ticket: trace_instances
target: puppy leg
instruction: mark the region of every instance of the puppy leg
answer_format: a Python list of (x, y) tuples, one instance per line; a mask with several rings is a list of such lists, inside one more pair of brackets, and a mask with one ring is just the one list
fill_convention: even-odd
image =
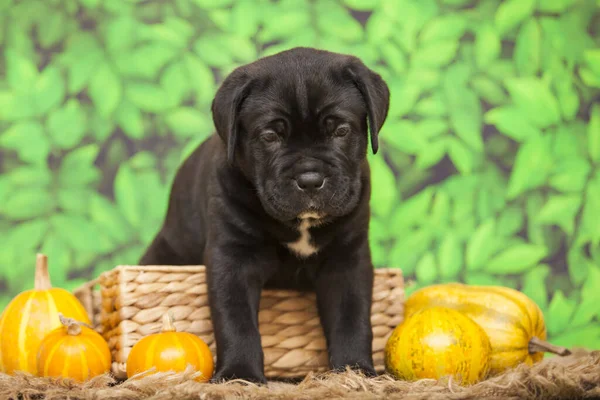
[(318, 308), (327, 343), (331, 368), (335, 370), (344, 370), (346, 366), (359, 370), (368, 376), (375, 376), (372, 357), (372, 341), (373, 337), (370, 316), (371, 310), (373, 283), (373, 270), (368, 245), (365, 239), (351, 245), (336, 247), (333, 254), (325, 261), (318, 274), (316, 282), (316, 288)]
[(208, 255), (209, 264), (207, 270), (210, 307), (217, 349), (217, 363), (213, 382), (234, 379), (243, 379), (253, 382), (266, 383), (264, 372), (264, 357), (258, 325), (258, 314), (261, 291), (273, 268), (274, 262), (263, 256), (249, 245), (230, 245), (224, 246), (208, 246), (211, 250)]

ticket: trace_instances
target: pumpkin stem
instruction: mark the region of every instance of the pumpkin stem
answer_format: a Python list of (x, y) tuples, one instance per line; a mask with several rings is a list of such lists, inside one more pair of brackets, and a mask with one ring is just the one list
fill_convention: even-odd
[(162, 322), (162, 332), (172, 332), (176, 331), (176, 329), (174, 325), (174, 318), (172, 314), (172, 312), (168, 312), (163, 315)]
[(81, 324), (77, 321), (75, 319), (71, 318), (64, 317), (62, 313), (59, 313), (59, 317), (61, 324), (67, 328), (67, 334), (72, 336), (76, 336), (80, 334), (81, 334), (82, 329), (81, 328)]
[(48, 270), (48, 266), (47, 257), (45, 254), (37, 254), (36, 261), (36, 265), (34, 286), (35, 290), (48, 290), (52, 287)]
[(564, 347), (556, 346), (550, 343), (540, 339), (538, 337), (534, 337), (530, 339), (528, 349), (530, 354), (541, 352), (547, 352), (559, 355), (560, 356), (567, 356), (571, 354), (570, 350)]

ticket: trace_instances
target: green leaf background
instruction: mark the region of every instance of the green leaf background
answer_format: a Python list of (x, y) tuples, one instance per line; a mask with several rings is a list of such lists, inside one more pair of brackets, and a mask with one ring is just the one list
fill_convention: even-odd
[(134, 1), (106, 0), (10, 0), (3, 3), (0, 20), (0, 311), (17, 292), (32, 288), (34, 256), (39, 250), (49, 254), (53, 284), (71, 289), (120, 263), (135, 263), (160, 226), (166, 208), (170, 183), (181, 160), (213, 130), (209, 104), (222, 78), (237, 66), (294, 46), (310, 46), (357, 55), (386, 79), (392, 94), (389, 117), (381, 135), (381, 153), (371, 158), (374, 182), (370, 238), (375, 266), (404, 269), (408, 293), (430, 283), (455, 281), (486, 285), (500, 284), (522, 290), (539, 304), (546, 316), (550, 338), (559, 345), (600, 348), (600, 122), (600, 6), (596, 0), (218, 0)]

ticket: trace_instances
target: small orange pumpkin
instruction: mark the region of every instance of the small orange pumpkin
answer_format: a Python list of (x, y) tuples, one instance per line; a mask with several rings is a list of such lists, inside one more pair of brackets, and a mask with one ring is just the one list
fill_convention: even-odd
[(134, 345), (128, 356), (126, 369), (128, 378), (144, 373), (167, 372), (167, 371), (182, 372), (190, 365), (197, 371), (201, 373), (195, 380), (206, 383), (212, 376), (214, 367), (212, 354), (206, 343), (196, 335), (186, 332), (177, 332), (173, 324), (173, 317), (169, 314), (164, 314), (162, 331), (143, 338)]
[(72, 293), (60, 288), (52, 288), (48, 271), (47, 256), (38, 253), (37, 258), (34, 289), (25, 291), (16, 296), (6, 307), (0, 319), (0, 371), (10, 375), (15, 371), (28, 372), (37, 375), (37, 353), (40, 343), (48, 333), (61, 326), (59, 314), (90, 324), (90, 320), (84, 307)]
[(59, 315), (62, 326), (53, 331), (42, 340), (38, 353), (37, 366), (39, 375), (45, 377), (56, 377), (71, 378), (77, 381), (82, 382), (95, 376), (110, 372), (111, 360), (111, 354), (108, 345), (102, 336), (89, 327), (73, 319)]

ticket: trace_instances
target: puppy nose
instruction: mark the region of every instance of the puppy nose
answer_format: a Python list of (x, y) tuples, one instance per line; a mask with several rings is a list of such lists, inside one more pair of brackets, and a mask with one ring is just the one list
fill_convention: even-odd
[(322, 188), (324, 185), (325, 178), (323, 174), (316, 172), (306, 172), (299, 175), (295, 178), (296, 184), (299, 189), (303, 191), (316, 191)]

